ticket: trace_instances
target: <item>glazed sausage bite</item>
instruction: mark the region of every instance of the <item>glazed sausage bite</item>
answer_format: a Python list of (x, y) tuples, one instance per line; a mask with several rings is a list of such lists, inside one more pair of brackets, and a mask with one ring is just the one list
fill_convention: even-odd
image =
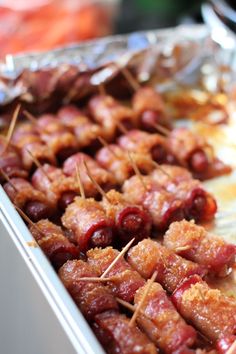
[(110, 190), (102, 200), (102, 205), (108, 217), (113, 220), (115, 225), (118, 236), (117, 240), (119, 245), (126, 244), (134, 237), (136, 241), (149, 236), (151, 229), (151, 216), (141, 206), (133, 204), (128, 202), (122, 194), (114, 190)]
[(72, 203), (74, 199), (79, 193), (79, 187), (76, 181), (73, 177), (67, 177), (60, 168), (46, 164), (36, 170), (32, 177), (32, 183), (35, 188), (44, 193), (54, 208), (59, 210), (64, 211), (67, 206)]
[(105, 247), (112, 244), (114, 240), (114, 227), (113, 220), (107, 216), (101, 204), (93, 199), (85, 199), (78, 197), (76, 197), (73, 203), (68, 206), (62, 218), (62, 222), (65, 228), (66, 228), (73, 232), (74, 236), (74, 241), (78, 244), (79, 248), (82, 252), (86, 251), (89, 247)]
[(234, 298), (225, 296), (217, 289), (212, 289), (197, 275), (193, 275), (185, 280), (176, 290), (171, 297), (174, 304), (182, 316), (191, 323), (204, 335), (212, 341), (216, 341), (221, 337), (231, 335), (236, 333), (236, 303)]
[(231, 244), (227, 244), (223, 239), (208, 232), (202, 227), (197, 225), (193, 222), (184, 221), (176, 222), (170, 225), (169, 229), (164, 236), (164, 245), (175, 252), (192, 261), (200, 264), (209, 269), (209, 271), (216, 275), (223, 276), (227, 275), (235, 263), (236, 251), (236, 246)]
[(155, 132), (155, 126), (157, 124), (169, 127), (170, 125), (170, 120), (166, 113), (165, 105), (163, 100), (160, 94), (155, 90), (151, 87), (146, 86), (138, 89), (135, 93), (132, 99), (132, 106), (134, 110), (139, 117), (140, 123), (144, 130), (149, 130), (147, 131)]
[(156, 280), (169, 292), (172, 293), (185, 278), (191, 276), (189, 275), (197, 274), (203, 277), (207, 274), (207, 269), (204, 267), (184, 259), (165, 247), (164, 247), (154, 240), (146, 239), (140, 242), (128, 251), (127, 261), (140, 275), (146, 279), (150, 278), (155, 271), (157, 272)]
[[(107, 274), (107, 277), (115, 277), (115, 282), (108, 282), (107, 284), (110, 289), (115, 296), (129, 302), (133, 301), (136, 291), (145, 284), (145, 280), (125, 261), (124, 257), (121, 257), (115, 265)], [(119, 254), (119, 251), (114, 249), (111, 247), (107, 247), (103, 249), (99, 248), (92, 249), (87, 252), (88, 262), (96, 271), (99, 276), (101, 276)]]
[(22, 178), (12, 178), (9, 184), (9, 181), (4, 185), (4, 189), (13, 203), (18, 207), (23, 210), (32, 221), (35, 222), (43, 218), (51, 217), (55, 211), (53, 208), (53, 206), (43, 193), (37, 190), (26, 180)]
[(62, 282), (88, 321), (94, 321), (95, 316), (106, 311), (113, 310), (118, 310), (118, 305), (115, 299), (109, 289), (105, 285), (100, 282), (90, 281), (83, 281), (79, 278), (88, 277), (96, 277), (97, 275), (94, 269), (90, 265), (85, 262), (81, 260), (73, 260), (71, 261), (67, 261), (59, 270), (59, 276)]
[(128, 129), (135, 128), (137, 125), (137, 116), (130, 108), (123, 105), (116, 100), (112, 96), (106, 95), (98, 95), (91, 98), (88, 105), (91, 114), (94, 120), (103, 127), (103, 136), (108, 142), (115, 138), (117, 131), (117, 121), (123, 125)]
[(34, 226), (30, 226), (30, 230), (33, 236), (45, 254), (49, 259), (54, 267), (58, 269), (65, 263), (69, 260), (75, 259), (79, 257), (79, 253), (78, 248), (69, 241), (63, 233), (61, 228), (48, 220), (44, 219), (37, 222)]
[(101, 187), (105, 191), (107, 191), (115, 186), (116, 182), (114, 176), (109, 172), (102, 168), (93, 158), (86, 154), (80, 152), (70, 157), (64, 162), (63, 167), (63, 172), (68, 176), (76, 176), (76, 166), (78, 167), (80, 174), (81, 181), (85, 192), (86, 197), (98, 197), (99, 195), (98, 191), (97, 191), (96, 187), (89, 177), (86, 169), (84, 163), (85, 162), (93, 178)]
[(174, 153), (170, 151), (167, 143), (165, 138), (158, 134), (152, 134), (139, 130), (132, 130), (118, 138), (118, 144), (125, 150), (146, 154), (149, 154), (153, 160), (160, 164), (167, 163), (169, 164), (176, 163), (176, 159)]
[(144, 333), (140, 331), (136, 325), (130, 326), (129, 324), (130, 320), (124, 315), (118, 313), (114, 311), (110, 311), (99, 314), (95, 316), (95, 321), (93, 325), (93, 329), (98, 339), (104, 347), (108, 354), (115, 354), (119, 353), (124, 354), (156, 354), (159, 352), (155, 346), (147, 337)]
[[(142, 205), (144, 209), (151, 215), (152, 219), (153, 226), (159, 231), (165, 230), (169, 225), (172, 221), (180, 220), (184, 218), (184, 207), (183, 203), (180, 199), (176, 198), (174, 194), (165, 190), (149, 176), (142, 176), (143, 184), (138, 176), (133, 176), (124, 183), (122, 188), (125, 198), (131, 202), (135, 204)], [(145, 184), (146, 190), (144, 187)]]
[[(159, 283), (153, 283), (146, 296), (137, 318), (137, 322), (140, 327), (158, 347), (162, 349), (164, 353), (172, 353), (180, 347), (184, 345), (190, 347), (196, 342), (196, 332), (193, 327), (187, 324), (179, 314)], [(145, 289), (148, 285), (148, 281), (144, 286), (137, 291), (134, 298), (135, 305), (138, 306), (143, 296)]]

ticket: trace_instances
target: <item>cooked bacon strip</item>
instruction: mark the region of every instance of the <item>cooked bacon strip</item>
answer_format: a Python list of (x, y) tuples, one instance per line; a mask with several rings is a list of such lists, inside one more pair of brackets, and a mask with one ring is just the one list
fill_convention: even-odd
[(226, 296), (217, 289), (211, 289), (206, 282), (205, 282), (197, 275), (193, 275), (184, 281), (176, 290), (172, 296), (172, 300), (175, 305), (182, 316), (196, 327), (204, 335), (208, 338), (213, 341), (220, 339), (219, 337), (231, 335), (236, 333), (236, 304), (235, 299)]
[(164, 245), (175, 252), (182, 256), (199, 264), (200, 264), (209, 269), (209, 271), (221, 276), (228, 274), (229, 269), (235, 264), (236, 250), (236, 246), (234, 245), (228, 244), (221, 238), (207, 232), (205, 228), (197, 225), (193, 222), (189, 222), (183, 219), (183, 221), (172, 223), (164, 236)]
[(138, 89), (135, 93), (132, 99), (132, 106), (134, 110), (138, 116), (140, 120), (141, 126), (146, 130), (151, 131), (155, 131), (155, 125), (157, 124), (165, 126), (170, 127), (170, 120), (166, 113), (165, 105), (163, 100), (160, 94), (156, 90), (149, 86), (145, 86)]
[[(133, 176), (124, 183), (122, 188), (124, 195), (126, 199), (135, 204), (142, 205), (144, 209), (148, 211), (151, 215), (153, 224), (156, 229), (161, 231), (166, 229), (170, 223), (174, 221), (184, 219), (184, 209), (183, 202), (176, 198), (174, 194), (167, 191), (163, 188), (157, 183), (149, 176), (142, 176), (142, 183), (138, 176)], [(143, 184), (146, 185), (147, 189), (148, 190), (144, 189)]]
[[(128, 302), (132, 302), (135, 294), (137, 290), (145, 284), (145, 280), (139, 275), (139, 273), (132, 269), (130, 265), (126, 261), (122, 256), (106, 275), (108, 278), (115, 276), (115, 281), (110, 282), (106, 283), (114, 295), (119, 298)], [(111, 247), (107, 247), (103, 249), (99, 248), (92, 249), (87, 252), (88, 262), (95, 269), (100, 277), (110, 265), (120, 252)]]
[(33, 236), (45, 254), (49, 259), (54, 267), (58, 269), (65, 263), (69, 260), (76, 259), (79, 257), (79, 253), (78, 249), (75, 245), (71, 243), (63, 233), (61, 228), (53, 223), (46, 219), (45, 220), (41, 220), (36, 223), (35, 226), (33, 225), (30, 226), (30, 230)]
[(111, 141), (116, 136), (117, 128), (117, 122), (121, 123), (128, 129), (135, 128), (137, 125), (137, 117), (133, 111), (130, 108), (123, 105), (117, 101), (111, 96), (107, 95), (98, 95), (91, 98), (88, 105), (91, 114), (95, 121), (103, 127), (102, 132), (107, 141)]
[(204, 267), (187, 260), (177, 255), (173, 252), (164, 247), (154, 240), (148, 239), (144, 239), (135, 246), (130, 249), (128, 253), (127, 260), (132, 267), (143, 277), (146, 279), (150, 278), (155, 271), (157, 271), (157, 275), (156, 279), (168, 292), (172, 293), (185, 278), (191, 276), (189, 275), (197, 274), (202, 277), (206, 275), (207, 271)]
[(105, 191), (107, 191), (116, 185), (116, 182), (112, 174), (101, 167), (98, 164), (95, 160), (88, 155), (83, 153), (77, 153), (66, 160), (63, 165), (63, 172), (68, 176), (76, 176), (76, 166), (78, 166), (80, 173), (81, 180), (87, 197), (95, 197), (99, 194), (96, 188), (93, 183), (90, 179), (87, 173), (86, 169), (84, 165), (84, 160), (87, 165), (92, 176), (101, 187)]
[(184, 205), (185, 218), (190, 220), (193, 219), (197, 221), (209, 221), (213, 219), (217, 210), (217, 206), (215, 198), (209, 193), (205, 189), (200, 181), (192, 178), (190, 173), (182, 167), (174, 166), (162, 165), (160, 169), (155, 169), (150, 175), (154, 180), (155, 182), (159, 184), (170, 192), (175, 194), (176, 198), (182, 201)]
[[(191, 347), (194, 343), (196, 339), (196, 333), (193, 327), (187, 325), (176, 310), (172, 303), (167, 296), (161, 285), (157, 283), (153, 283), (149, 291), (146, 296), (137, 318), (137, 323), (141, 328), (149, 337), (152, 341), (166, 353), (172, 353), (180, 347), (184, 345)], [(137, 291), (134, 298), (135, 305), (138, 305), (141, 300), (146, 287), (148, 286), (148, 281), (144, 286)]]
[(94, 269), (90, 265), (85, 262), (81, 260), (71, 260), (73, 261), (68, 261), (60, 268), (59, 272), (59, 276), (64, 285), (81, 311), (88, 321), (94, 321), (95, 316), (106, 311), (113, 310), (118, 310), (118, 305), (115, 299), (109, 290), (106, 286), (100, 282), (91, 281), (89, 282), (80, 280), (80, 278), (87, 277), (96, 277), (97, 275)]
[(158, 134), (152, 134), (139, 130), (132, 130), (118, 138), (118, 143), (124, 150), (139, 153), (152, 155), (151, 156), (153, 160), (160, 164), (165, 163), (170, 164), (177, 163), (174, 153), (170, 151), (170, 149), (167, 143), (165, 138)]
[[(27, 171), (24, 170), (23, 167), (20, 157), (19, 151), (15, 147), (10, 144), (6, 150), (6, 140), (2, 137), (0, 135), (0, 169), (10, 178), (15, 177), (19, 177), (23, 178), (27, 177)], [(4, 177), (3, 177), (0, 172), (0, 183), (4, 182)]]
[(47, 198), (54, 207), (63, 210), (70, 204), (79, 193), (79, 187), (76, 181), (73, 177), (66, 177), (61, 169), (51, 165), (46, 164), (41, 167), (43, 168), (38, 168), (34, 173), (32, 177), (32, 183), (34, 187), (45, 194)]
[(151, 217), (141, 206), (133, 204), (127, 201), (122, 194), (114, 190), (110, 190), (106, 195), (106, 198), (103, 197), (102, 202), (101, 202), (107, 216), (114, 221), (118, 236), (118, 240), (119, 246), (128, 242), (134, 237), (135, 237), (136, 242), (150, 235), (151, 227)]
[(147, 338), (145, 334), (140, 331), (137, 326), (129, 326), (129, 319), (124, 315), (118, 313), (114, 311), (110, 311), (99, 314), (95, 316), (95, 322), (93, 325), (93, 329), (98, 339), (101, 343), (105, 349), (108, 354), (154, 354), (158, 353), (157, 349), (153, 343)]
[(56, 162), (55, 156), (53, 153), (48, 147), (42, 140), (38, 132), (29, 124), (24, 123), (24, 125), (17, 127), (13, 136), (12, 141), (16, 146), (19, 150), (21, 154), (23, 165), (25, 169), (31, 171), (34, 166), (34, 162), (28, 151), (30, 151), (33, 156), (41, 163), (49, 163), (55, 166)]
[(82, 252), (86, 251), (89, 247), (105, 247), (112, 244), (114, 236), (113, 226), (113, 220), (106, 215), (105, 211), (100, 203), (91, 198), (89, 199), (85, 199), (78, 197), (76, 197), (73, 203), (68, 206), (62, 218), (62, 223), (66, 228), (74, 233), (74, 241), (78, 244), (79, 248)]
[(72, 155), (79, 150), (79, 145), (73, 134), (57, 119), (57, 117), (51, 114), (45, 114), (38, 118), (37, 121), (36, 128), (39, 133), (41, 138), (47, 145), (52, 152), (60, 161), (64, 161), (68, 157)]
[(80, 147), (87, 147), (94, 144), (96, 141), (98, 136), (102, 136), (102, 130), (100, 126), (94, 123), (87, 117), (86, 117), (84, 113), (75, 106), (69, 105), (62, 108), (58, 111), (58, 118), (63, 125), (68, 128), (72, 130), (75, 135)]
[(43, 218), (49, 217), (53, 214), (54, 210), (50, 200), (47, 199), (45, 195), (41, 192), (37, 190), (26, 180), (22, 178), (12, 178), (10, 181), (4, 184), (4, 189), (13, 203), (18, 207), (24, 211), (31, 220), (35, 222)]
[(171, 132), (167, 138), (167, 142), (172, 152), (176, 154), (180, 162), (183, 166), (188, 168), (193, 173), (195, 177), (202, 180), (210, 178), (231, 172), (231, 168), (215, 157), (212, 148), (203, 137), (198, 135), (186, 128), (174, 128)]

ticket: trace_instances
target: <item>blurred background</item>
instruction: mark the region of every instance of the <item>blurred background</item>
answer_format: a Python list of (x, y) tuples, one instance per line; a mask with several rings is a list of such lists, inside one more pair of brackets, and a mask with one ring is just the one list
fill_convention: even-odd
[[(202, 21), (201, 14), (201, 6), (204, 1), (174, 0), (65, 0), (0, 0), (0, 57), (2, 58), (7, 54), (12, 54), (33, 51), (46, 50), (72, 43), (76, 43), (84, 40), (101, 37), (114, 33), (126, 33), (138, 30), (160, 28), (174, 26), (183, 23), (198, 23)], [(214, 0), (210, 3), (224, 3), (224, 1)], [(229, 3), (234, 7), (234, 1), (225, 1)]]

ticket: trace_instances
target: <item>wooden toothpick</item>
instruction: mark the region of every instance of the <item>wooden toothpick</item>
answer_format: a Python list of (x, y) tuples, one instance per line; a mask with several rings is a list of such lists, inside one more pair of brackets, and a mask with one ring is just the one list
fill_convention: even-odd
[(52, 182), (52, 181), (48, 174), (47, 174), (39, 160), (35, 157), (29, 149), (26, 149), (27, 152), (31, 157), (36, 166), (40, 169), (47, 178), (50, 181), (48, 182)]
[(120, 67), (120, 69), (122, 73), (126, 79), (127, 81), (135, 92), (139, 90), (140, 89), (140, 85), (139, 83), (131, 73), (130, 70), (129, 70), (125, 67)]
[(136, 306), (133, 305), (128, 302), (116, 297), (116, 301), (123, 306), (129, 310), (133, 312), (135, 311)]
[(18, 190), (11, 181), (8, 175), (4, 172), (2, 168), (0, 168), (0, 172), (4, 178), (11, 186), (15, 191), (16, 192), (18, 193)]
[(146, 191), (148, 190), (146, 185), (145, 184), (143, 180), (143, 178), (140, 171), (139, 170), (137, 165), (133, 159), (130, 152), (127, 152), (128, 157), (131, 165), (135, 173), (139, 179), (141, 183)]
[(112, 262), (104, 272), (101, 276), (100, 278), (105, 278), (106, 276), (109, 272), (114, 266), (118, 261), (128, 250), (131, 246), (135, 239), (134, 237), (122, 250)]
[(94, 185), (100, 194), (110, 203), (111, 203), (105, 192), (93, 177), (89, 169), (85, 160), (83, 160), (83, 161), (87, 174), (91, 181)]
[(21, 108), (21, 106), (22, 105), (18, 104), (13, 114), (12, 118), (8, 131), (6, 139), (6, 144), (4, 149), (4, 153), (6, 151), (10, 143), (15, 127), (17, 119), (19, 115), (19, 112)]
[(44, 235), (44, 234), (36, 224), (22, 211), (19, 207), (14, 204), (14, 206), (19, 213), (25, 221), (33, 227), (42, 235)]
[(235, 354), (236, 352), (236, 339), (226, 353), (227, 354)]
[(31, 113), (26, 110), (24, 110), (23, 113), (29, 121), (36, 125), (37, 125), (37, 120)]
[(82, 182), (80, 173), (78, 165), (78, 162), (76, 165), (76, 172), (77, 184), (78, 182), (81, 197), (85, 200), (86, 199), (85, 192)]
[(104, 147), (106, 147), (112, 155), (119, 159), (119, 156), (114, 152), (116, 151), (113, 151), (108, 143), (100, 136), (97, 137), (97, 138), (99, 141), (103, 146)]
[(151, 287), (155, 280), (157, 275), (157, 271), (155, 271), (152, 276), (150, 280), (148, 280), (145, 291), (144, 292), (142, 296), (140, 301), (135, 309), (135, 312), (134, 312), (132, 317), (129, 323), (130, 326), (133, 326), (142, 307), (147, 296), (149, 291), (150, 291)]
[(170, 130), (164, 127), (159, 124), (154, 124), (156, 125), (152, 125), (156, 128), (156, 130), (160, 132), (167, 137), (169, 136), (170, 132)]
[(95, 282), (106, 282), (113, 281), (117, 280), (117, 277), (109, 277), (105, 278), (97, 277), (82, 277), (80, 278), (76, 278), (76, 280), (90, 282), (88, 281)]
[(128, 134), (128, 131), (125, 127), (121, 122), (117, 121), (116, 124), (118, 128), (124, 135)]

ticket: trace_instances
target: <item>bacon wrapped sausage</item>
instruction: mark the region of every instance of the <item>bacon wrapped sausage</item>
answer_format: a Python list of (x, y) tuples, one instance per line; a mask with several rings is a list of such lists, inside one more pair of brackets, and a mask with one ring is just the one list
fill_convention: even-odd
[(104, 347), (108, 354), (154, 354), (158, 353), (157, 349), (153, 343), (147, 338), (145, 334), (140, 331), (137, 326), (129, 326), (129, 319), (124, 315), (118, 313), (114, 311), (110, 311), (99, 314), (95, 316), (95, 322), (93, 325), (93, 329), (98, 339)]
[(134, 237), (135, 237), (136, 242), (150, 235), (151, 227), (151, 217), (141, 206), (130, 203), (126, 200), (122, 194), (114, 190), (111, 190), (106, 194), (106, 198), (103, 197), (102, 202), (101, 202), (107, 216), (114, 221), (114, 222), (118, 236), (117, 242), (118, 240), (119, 245), (126, 244)]
[(98, 95), (91, 98), (88, 105), (91, 114), (95, 121), (103, 127), (103, 135), (107, 141), (111, 141), (116, 135), (117, 130), (118, 130), (117, 126), (117, 122), (121, 123), (128, 129), (135, 128), (137, 125), (137, 117), (133, 111), (130, 108), (123, 105), (117, 101), (111, 96), (105, 95)]
[(59, 161), (64, 161), (68, 157), (72, 155), (79, 150), (79, 145), (73, 134), (53, 115), (49, 114), (45, 114), (38, 118), (36, 127), (39, 133), (41, 138), (47, 145), (52, 152), (57, 157)]
[(165, 126), (170, 127), (170, 120), (167, 115), (164, 102), (160, 94), (155, 90), (151, 87), (146, 86), (138, 89), (135, 93), (132, 99), (132, 106), (134, 110), (139, 117), (142, 128), (149, 131), (155, 131), (155, 125), (157, 124)]
[(96, 141), (98, 136), (103, 136), (102, 130), (100, 126), (92, 122), (89, 118), (84, 115), (84, 113), (75, 106), (69, 105), (62, 108), (58, 112), (58, 118), (63, 125), (68, 128), (72, 130), (75, 135), (80, 147), (82, 148), (84, 147), (93, 146)]
[[(133, 176), (125, 182), (122, 188), (125, 198), (131, 202), (135, 204), (142, 205), (144, 209), (148, 211), (151, 215), (153, 224), (156, 229), (160, 231), (165, 230), (171, 222), (184, 219), (184, 211), (183, 202), (176, 198), (174, 194), (167, 191), (161, 187), (149, 176), (142, 176), (143, 183), (142, 184), (138, 176)], [(145, 184), (146, 190), (144, 187)]]
[(184, 206), (184, 212), (185, 218), (190, 220), (193, 219), (197, 221), (209, 221), (213, 219), (217, 210), (217, 206), (216, 201), (213, 196), (204, 189), (200, 181), (196, 180), (192, 178), (190, 173), (183, 168), (176, 166), (172, 166), (162, 165), (160, 169), (155, 169), (150, 175), (156, 183), (158, 183), (163, 187), (169, 192), (175, 194), (176, 198), (182, 201)]
[(57, 209), (64, 210), (69, 204), (73, 202), (74, 198), (79, 194), (79, 187), (76, 181), (73, 177), (66, 177), (61, 169), (50, 165), (46, 164), (41, 167), (43, 168), (38, 168), (34, 173), (32, 177), (32, 183), (34, 187), (45, 194), (47, 198), (56, 210)]
[(157, 242), (150, 239), (145, 239), (140, 242), (129, 250), (127, 260), (132, 267), (143, 277), (146, 279), (150, 278), (155, 271), (157, 271), (157, 275), (156, 279), (168, 292), (172, 293), (185, 278), (191, 276), (189, 275), (197, 274), (202, 277), (206, 275), (207, 269), (202, 266), (186, 260), (161, 245)]
[(139, 130), (132, 130), (118, 138), (118, 144), (125, 150), (151, 155), (153, 160), (160, 164), (165, 163), (170, 164), (177, 163), (174, 152), (171, 152), (165, 138), (158, 134), (152, 134)]
[(92, 176), (101, 187), (105, 191), (107, 191), (116, 185), (116, 182), (112, 174), (101, 167), (98, 164), (95, 160), (88, 155), (83, 153), (77, 153), (66, 160), (63, 165), (63, 172), (68, 176), (76, 176), (76, 166), (78, 166), (82, 183), (87, 197), (97, 197), (99, 194), (96, 188), (93, 183), (88, 176), (87, 171), (84, 165), (84, 160), (87, 165)]
[[(172, 353), (180, 347), (184, 345), (191, 347), (194, 343), (196, 339), (196, 333), (193, 327), (187, 325), (176, 310), (172, 303), (167, 296), (161, 285), (157, 283), (153, 283), (147, 293), (137, 318), (137, 322), (140, 327), (149, 337), (152, 341), (166, 353)], [(144, 286), (137, 291), (134, 298), (134, 304), (138, 306), (148, 285), (148, 281)]]
[(79, 257), (79, 253), (78, 249), (75, 245), (71, 243), (63, 233), (61, 228), (53, 223), (46, 219), (45, 220), (41, 220), (36, 223), (35, 226), (31, 225), (30, 230), (33, 236), (45, 254), (49, 259), (54, 267), (58, 269), (65, 263), (69, 260), (76, 259)]
[[(12, 137), (12, 141), (20, 151), (24, 168), (29, 171), (34, 167), (34, 162), (30, 154), (30, 153), (41, 163), (48, 163), (54, 165), (56, 164), (56, 160), (54, 154), (42, 140), (40, 136), (34, 128), (30, 128), (30, 124), (26, 124), (28, 125), (22, 127), (20, 126), (16, 130)], [(24, 127), (28, 127), (25, 131)]]
[(164, 236), (164, 245), (178, 254), (203, 266), (209, 269), (209, 271), (222, 276), (226, 275), (235, 263), (236, 251), (236, 246), (234, 245), (228, 244), (221, 238), (209, 233), (202, 227), (197, 225), (193, 222), (189, 222), (183, 219), (183, 221), (172, 223)]
[(105, 211), (100, 203), (91, 198), (92, 199), (85, 199), (78, 197), (76, 197), (73, 203), (68, 206), (62, 218), (62, 222), (65, 228), (73, 232), (74, 236), (74, 240), (78, 245), (80, 250), (83, 252), (92, 247), (105, 247), (111, 245), (113, 241), (114, 235), (114, 227), (113, 220), (107, 216)]
[(210, 178), (231, 172), (231, 168), (225, 165), (215, 157), (211, 146), (207, 142), (204, 138), (198, 135), (186, 128), (177, 128), (173, 129), (167, 138), (167, 142), (172, 152), (176, 154), (180, 162), (183, 166), (188, 168), (193, 173), (195, 177), (202, 180)]
[(211, 340), (214, 341), (218, 340), (222, 336), (228, 336), (236, 333), (236, 303), (234, 299), (226, 296), (217, 289), (212, 289), (197, 275), (193, 275), (185, 280), (175, 291), (172, 296), (172, 300), (175, 305), (182, 316), (191, 323), (204, 335)]
[[(119, 146), (114, 144), (110, 144), (109, 147), (104, 147), (99, 150), (96, 155), (96, 159), (102, 167), (110, 172), (114, 175), (116, 180), (120, 185), (124, 183), (126, 179), (130, 178), (134, 173), (134, 171), (129, 159), (128, 155), (127, 155), (125, 150)], [(141, 153), (133, 153), (132, 157), (134, 161), (141, 173), (147, 174), (153, 170), (153, 163), (150, 155)]]
[(64, 285), (81, 311), (88, 321), (94, 321), (95, 316), (106, 311), (113, 310), (118, 310), (118, 305), (115, 299), (107, 287), (105, 287), (101, 282), (89, 281), (91, 282), (79, 280), (80, 278), (87, 277), (96, 277), (97, 275), (94, 269), (90, 265), (85, 262), (81, 260), (74, 260), (68, 261), (59, 269), (59, 276)]
[[(122, 256), (117, 262), (111, 269), (107, 274), (107, 277), (115, 277), (114, 281), (106, 283), (114, 295), (115, 296), (125, 301), (132, 302), (135, 294), (137, 290), (145, 284), (145, 280), (141, 277), (139, 273), (132, 269), (130, 265), (127, 263)], [(120, 252), (111, 247), (107, 247), (103, 249), (99, 248), (92, 249), (87, 252), (88, 262), (95, 269), (100, 277), (104, 272), (110, 265)]]
[[(0, 169), (10, 178), (15, 177), (19, 177), (23, 178), (27, 177), (27, 171), (24, 170), (23, 167), (21, 160), (20, 155), (18, 151), (14, 146), (10, 145), (6, 148), (6, 140), (2, 137), (0, 135)], [(3, 177), (0, 172), (0, 183), (4, 182), (4, 177)]]
[(22, 178), (12, 178), (10, 182), (8, 182), (4, 185), (4, 189), (13, 203), (18, 207), (24, 211), (31, 220), (35, 222), (43, 218), (50, 217), (54, 211), (51, 203), (42, 192), (37, 190), (26, 180)]

